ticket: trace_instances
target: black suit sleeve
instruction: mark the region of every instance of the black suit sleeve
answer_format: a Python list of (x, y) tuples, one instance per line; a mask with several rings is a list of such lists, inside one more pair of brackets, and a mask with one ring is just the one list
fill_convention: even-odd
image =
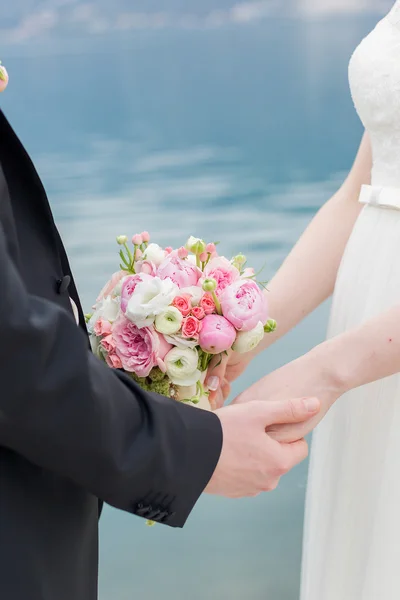
[(68, 313), (52, 303), (28, 294), (7, 252), (4, 231), (0, 229), (0, 445), (10, 448), (34, 463), (68, 477), (101, 499), (118, 508), (177, 527), (183, 526), (196, 501), (208, 482), (218, 461), (222, 444), (222, 434), (219, 419), (214, 415), (143, 391), (126, 376), (109, 369), (88, 351), (86, 335), (77, 327)]

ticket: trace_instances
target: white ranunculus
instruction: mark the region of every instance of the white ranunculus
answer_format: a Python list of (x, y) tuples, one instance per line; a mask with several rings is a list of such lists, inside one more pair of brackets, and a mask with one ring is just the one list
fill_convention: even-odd
[(175, 347), (167, 353), (164, 359), (167, 374), (173, 384), (181, 386), (189, 386), (193, 385), (199, 381), (201, 377), (201, 372), (198, 368), (198, 354), (197, 350), (188, 348), (183, 349), (181, 348)]
[(178, 332), (180, 328), (182, 323), (183, 317), (182, 313), (174, 306), (170, 306), (160, 314), (156, 316), (155, 321), (155, 328), (159, 333), (171, 335)]
[(90, 334), (94, 332), (94, 326), (97, 321), (101, 318), (108, 321), (112, 324), (117, 318), (119, 313), (120, 307), (120, 299), (107, 296), (98, 302), (95, 306), (94, 312), (87, 325), (87, 329)]
[(138, 283), (133, 294), (129, 300), (127, 306), (125, 316), (134, 323), (139, 328), (149, 326), (154, 323), (155, 318), (166, 310), (172, 302), (174, 298), (179, 292), (179, 287), (168, 278), (163, 280), (157, 277), (152, 277)]
[[(191, 297), (191, 302), (192, 306), (197, 306), (200, 302), (200, 300), (204, 293), (201, 287), (197, 286), (188, 286), (190, 287), (182, 288), (180, 291), (180, 295), (189, 294)], [(191, 255), (189, 256), (193, 256), (195, 255)]]
[(251, 351), (260, 343), (264, 336), (264, 326), (260, 320), (257, 325), (252, 330), (248, 331), (242, 331), (238, 332), (237, 336), (233, 345), (232, 344), (232, 348), (235, 352), (242, 353), (246, 353)]
[(158, 244), (152, 243), (148, 245), (143, 254), (143, 259), (152, 263), (157, 267), (163, 262), (166, 256), (166, 252)]
[(179, 335), (170, 335), (166, 334), (164, 337), (168, 343), (178, 347), (179, 348), (183, 349), (188, 348), (194, 348), (198, 345), (198, 341), (191, 339), (185, 338), (178, 334)]

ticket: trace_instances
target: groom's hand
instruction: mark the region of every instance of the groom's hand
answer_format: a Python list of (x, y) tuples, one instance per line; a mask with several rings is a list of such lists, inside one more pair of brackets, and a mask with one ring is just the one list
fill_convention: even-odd
[(299, 423), (314, 417), (320, 409), (320, 402), (313, 397), (279, 402), (250, 402), (246, 404), (226, 407), (214, 412), (220, 419), (223, 431), (223, 447), (217, 467), (205, 491), (209, 493), (234, 498), (256, 495), (264, 491), (270, 491), (276, 488), (281, 476), (307, 457), (308, 447), (304, 439), (290, 444), (276, 442), (265, 433), (266, 428), (279, 423)]

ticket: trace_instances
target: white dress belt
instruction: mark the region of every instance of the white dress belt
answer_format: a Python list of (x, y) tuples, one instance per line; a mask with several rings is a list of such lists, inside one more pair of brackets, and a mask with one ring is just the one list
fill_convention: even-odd
[(362, 185), (359, 198), (359, 202), (366, 205), (366, 204), (377, 207), (395, 209), (400, 210), (400, 188), (385, 187), (368, 185)]

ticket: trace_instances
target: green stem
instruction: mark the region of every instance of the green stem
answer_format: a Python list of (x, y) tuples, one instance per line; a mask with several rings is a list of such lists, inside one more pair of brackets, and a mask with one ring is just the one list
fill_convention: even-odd
[(207, 369), (208, 357), (209, 357), (208, 353), (204, 352), (202, 358), (201, 370), (204, 371)]
[(199, 256), (199, 255), (196, 255), (196, 265), (199, 269), (201, 265), (200, 261)]
[(221, 305), (216, 295), (215, 291), (211, 292), (216, 308), (218, 314), (221, 315), (222, 315), (222, 310)]

